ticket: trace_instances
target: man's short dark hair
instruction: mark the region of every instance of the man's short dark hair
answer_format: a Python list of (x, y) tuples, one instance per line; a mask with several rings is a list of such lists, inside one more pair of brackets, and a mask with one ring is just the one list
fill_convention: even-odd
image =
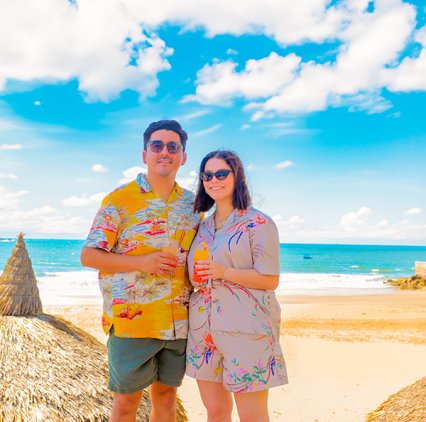
[(176, 120), (161, 120), (156, 122), (152, 122), (145, 131), (143, 136), (144, 140), (144, 150), (147, 150), (147, 145), (153, 132), (160, 130), (168, 130), (173, 131), (179, 135), (184, 152), (186, 147), (186, 142), (188, 138), (187, 133)]

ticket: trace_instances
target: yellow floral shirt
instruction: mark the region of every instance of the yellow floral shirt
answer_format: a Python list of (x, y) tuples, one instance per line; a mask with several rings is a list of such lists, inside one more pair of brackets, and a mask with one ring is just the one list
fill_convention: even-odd
[(160, 198), (151, 188), (143, 174), (139, 174), (135, 180), (117, 189), (105, 197), (94, 221), (84, 246), (90, 248), (98, 248), (120, 254), (135, 255), (143, 255), (158, 251), (171, 240), (179, 242), (178, 265), (174, 274), (169, 276), (152, 275), (143, 271), (107, 273), (99, 271), (99, 283), (104, 301), (102, 323), (105, 334), (114, 326), (114, 332), (118, 337), (172, 339), (182, 339), (187, 337), (188, 325), (188, 304), (191, 291), (186, 264), (186, 258), (201, 217), (192, 211), (194, 194), (176, 185), (167, 202)]

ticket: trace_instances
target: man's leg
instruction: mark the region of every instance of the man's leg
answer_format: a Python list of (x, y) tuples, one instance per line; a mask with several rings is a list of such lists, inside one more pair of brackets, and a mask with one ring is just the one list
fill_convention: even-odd
[(113, 406), (110, 419), (108, 420), (111, 422), (136, 422), (136, 416), (137, 412), (141, 399), (142, 391), (137, 391), (137, 392), (129, 394), (113, 393)]
[(165, 385), (157, 381), (150, 386), (150, 395), (151, 399), (152, 407), (150, 422), (176, 422), (176, 406), (177, 388)]

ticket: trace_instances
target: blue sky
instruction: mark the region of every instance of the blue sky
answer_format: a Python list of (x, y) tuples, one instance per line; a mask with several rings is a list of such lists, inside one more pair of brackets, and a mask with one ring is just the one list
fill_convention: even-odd
[(22, 229), (28, 237), (84, 238), (102, 197), (141, 170), (142, 132), (151, 121), (176, 117), (189, 133), (187, 164), (179, 171), (178, 181), (189, 189), (195, 185), (199, 162), (206, 153), (219, 147), (237, 151), (246, 166), (255, 205), (275, 218), (282, 242), (388, 244), (426, 245), (426, 118), (426, 12), (423, 2), (394, 0), (368, 1), (326, 1), (322, 0), (235, 2), (183, 0), (179, 2), (160, 0), (148, 8), (136, 1), (18, 1), (0, 4), (0, 237), (14, 236)]

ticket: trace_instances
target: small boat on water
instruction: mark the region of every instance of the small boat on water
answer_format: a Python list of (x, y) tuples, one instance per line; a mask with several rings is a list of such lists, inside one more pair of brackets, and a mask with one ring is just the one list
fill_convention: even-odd
[(303, 259), (312, 259), (312, 258), (309, 254), (305, 254), (304, 256), (303, 254)]

